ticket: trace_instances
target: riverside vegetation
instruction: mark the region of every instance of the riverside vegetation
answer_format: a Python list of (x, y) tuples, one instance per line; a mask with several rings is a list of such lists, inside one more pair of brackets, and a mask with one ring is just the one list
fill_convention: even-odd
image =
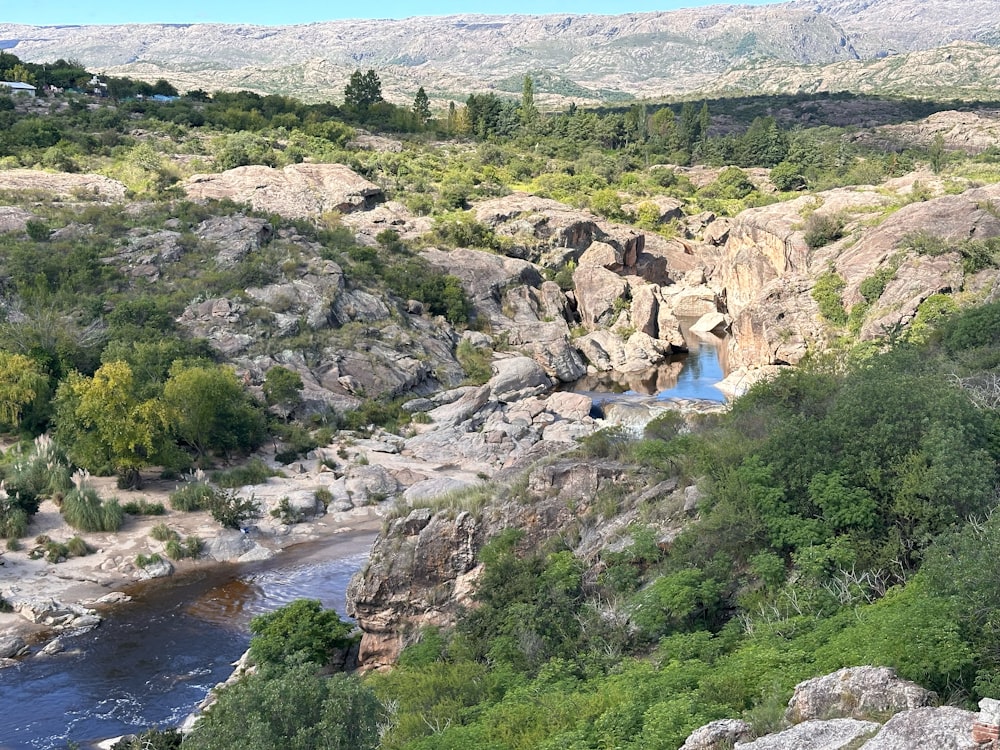
[[(606, 431), (584, 440), (573, 460), (622, 464), (627, 478), (540, 545), (527, 545), (516, 528), (498, 534), (475, 551), (482, 567), (473, 598), (452, 627), (416, 629), (393, 670), (361, 677), (324, 672), (333, 651), (350, 647), (350, 629), (312, 603), (299, 602), (253, 622), (255, 672), (228, 688), (188, 736), (153, 730), (118, 747), (267, 748), (660, 748), (680, 746), (693, 729), (713, 719), (744, 715), (761, 735), (775, 728), (793, 684), (850, 664), (881, 663), (932, 689), (948, 703), (967, 704), (1000, 689), (997, 606), (1000, 521), (995, 514), (1000, 435), (996, 373), (1000, 363), (1000, 306), (985, 292), (928, 297), (909, 327), (877, 340), (860, 341), (861, 320), (890, 280), (888, 273), (865, 280), (862, 302), (847, 310), (843, 281), (832, 271), (811, 290), (834, 344), (739, 398), (728, 413), (687, 421), (668, 416), (650, 424), (641, 440)], [(712, 119), (719, 102), (544, 114), (535, 108), (528, 78), (519, 101), (479, 94), (435, 119), (418, 99), (410, 109), (381, 101), (375, 76), (360, 73), (346, 105), (305, 105), (287, 97), (193, 92), (173, 101), (93, 101), (77, 96), (28, 103), (0, 97), (0, 165), (100, 173), (120, 180), (131, 193), (126, 209), (85, 191), (61, 197), (10, 191), (3, 200), (24, 226), (0, 235), (5, 321), (0, 328), (0, 420), (25, 441), (5, 454), (0, 533), (16, 546), (43, 498), (57, 499), (68, 522), (82, 531), (117, 529), (125, 512), (113, 498), (99, 498), (76, 468), (118, 476), (123, 487), (137, 486), (153, 467), (169, 476), (251, 454), (270, 439), (289, 462), (324, 444), (341, 428), (369, 431), (375, 422), (399, 429), (411, 418), (390, 387), (336, 406), (304, 408), (302, 377), (277, 363), (287, 350), (316, 362), (326, 350), (349, 350), (379, 335), (356, 320), (279, 326), (272, 310), (258, 309), (250, 355), (271, 363), (254, 396), (220, 351), (179, 323), (192, 301), (232, 298), (255, 306), (250, 290), (293, 281), (325, 261), (341, 270), (348, 290), (387, 300), (389, 320), (413, 299), (452, 329), (486, 327), (457, 278), (435, 271), (418, 252), (424, 246), (475, 247), (503, 254), (515, 244), (467, 211), (475, 201), (524, 189), (669, 238), (681, 229), (659, 219), (653, 197), (674, 197), (688, 216), (703, 210), (728, 215), (837, 186), (880, 183), (927, 163), (953, 191), (1000, 179), (998, 147), (972, 155), (944, 150), (940, 142), (872, 146), (835, 126), (787, 128), (766, 112), (807, 106), (803, 97), (727, 101), (728, 126)], [(191, 174), (257, 164), (283, 166), (307, 160), (345, 163), (430, 220), (425, 234), (405, 240), (391, 228), (366, 245), (332, 212), (311, 221), (256, 214), (226, 201), (188, 201), (179, 186)], [(697, 516), (667, 542), (655, 528), (667, 498), (648, 497), (620, 544), (584, 559), (571, 551), (589, 526), (612, 523), (631, 486), (651, 487), (672, 477), (699, 486)], [(267, 224), (274, 239), (227, 263), (206, 238), (206, 221), (236, 218)], [(170, 501), (175, 509), (211, 509), (220, 523), (237, 527), (254, 509), (207, 483), (190, 483)], [(965, 245), (909, 236), (921, 258), (957, 252), (971, 273), (998, 266), (996, 237)], [(168, 232), (177, 257), (146, 274), (127, 273), (120, 253), (138, 238)], [(487, 377), (467, 347), (433, 373), (439, 387)], [(891, 120), (919, 119), (946, 106), (901, 100), (878, 103)], [(404, 139), (400, 151), (365, 150), (351, 144), (362, 126)], [(818, 249), (841, 239), (843, 223), (810, 224), (807, 242)], [(729, 165), (702, 187), (669, 165)], [(478, 504), (534, 502), (518, 483)], [(260, 481), (262, 464), (251, 464), (248, 477), (215, 476), (220, 488)], [(21, 66), (39, 84), (73, 65)], [(172, 539), (178, 554), (197, 554), (199, 541)], [(571, 287), (573, 268), (552, 267), (551, 277)], [(120, 96), (143, 91), (139, 82), (115, 81)], [(751, 179), (750, 169), (769, 168), (769, 189)], [(3, 53), (0, 71), (21, 64)], [(902, 208), (891, 201), (873, 221)]]

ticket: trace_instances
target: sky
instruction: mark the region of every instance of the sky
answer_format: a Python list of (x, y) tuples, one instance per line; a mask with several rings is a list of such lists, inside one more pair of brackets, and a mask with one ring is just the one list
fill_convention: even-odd
[(118, 24), (127, 23), (237, 23), (261, 25), (284, 25), (353, 18), (403, 18), (417, 16), (476, 13), (497, 14), (620, 14), (632, 12), (662, 11), (717, 4), (738, 5), (757, 5), (770, 3), (778, 0), (744, 0), (740, 3), (721, 0), (610, 0), (477, 0), (386, 0), (362, 4), (324, 0), (295, 0), (288, 2), (269, 0), (50, 0), (29, 0), (25, 2), (1, 1), (0, 22), (36, 25)]

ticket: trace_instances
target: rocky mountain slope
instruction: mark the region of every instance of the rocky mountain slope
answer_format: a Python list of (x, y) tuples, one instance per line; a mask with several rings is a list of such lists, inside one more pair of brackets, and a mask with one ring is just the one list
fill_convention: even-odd
[(518, 91), (520, 77), (529, 72), (539, 77), (539, 100), (592, 100), (617, 96), (653, 97), (739, 85), (756, 91), (750, 72), (719, 82), (719, 77), (751, 65), (847, 65), (846, 70), (823, 68), (828, 88), (851, 88), (867, 69), (849, 63), (964, 41), (995, 43), (1000, 36), (993, 3), (987, 0), (919, 2), (799, 2), (762, 6), (716, 6), (678, 11), (607, 16), (455, 16), (398, 20), (353, 20), (278, 27), (209, 24), (36, 27), (0, 24), (0, 45), (29, 61), (73, 59), (110, 74), (169, 79), (182, 88), (250, 88), (314, 99), (337, 99), (350, 72), (359, 67), (377, 67), (389, 98), (408, 102), (419, 85), (437, 99), (462, 98), (466, 92), (488, 88)]

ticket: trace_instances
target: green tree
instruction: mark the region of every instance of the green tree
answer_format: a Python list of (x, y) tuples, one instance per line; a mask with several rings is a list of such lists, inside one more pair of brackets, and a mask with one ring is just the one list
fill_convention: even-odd
[(327, 664), (336, 651), (350, 645), (352, 626), (342, 621), (334, 610), (324, 609), (318, 600), (308, 599), (298, 599), (274, 611), (254, 617), (249, 625), (254, 637), (251, 642), (250, 654), (257, 664), (286, 664), (290, 662), (312, 662), (322, 666)]
[(278, 408), (286, 420), (292, 411), (301, 401), (301, 393), (304, 386), (301, 376), (296, 372), (280, 366), (274, 366), (267, 371), (263, 388), (268, 404)]
[(25, 410), (49, 392), (48, 379), (38, 362), (26, 356), (0, 350), (0, 423), (16, 428), (20, 425), (22, 416)]
[(199, 457), (210, 451), (249, 450), (258, 446), (263, 439), (264, 421), (259, 409), (252, 404), (232, 369), (214, 365), (189, 365), (178, 361), (171, 367), (170, 376), (163, 388), (163, 401), (170, 411), (171, 428), (181, 442), (195, 451)]
[(141, 399), (131, 368), (124, 362), (111, 362), (100, 367), (91, 379), (74, 373), (61, 383), (57, 392), (56, 434), (76, 463), (86, 468), (99, 471), (109, 466), (118, 476), (123, 487), (136, 488), (140, 485), (140, 469), (151, 464), (164, 449), (169, 425), (168, 408), (157, 398)]
[(522, 124), (527, 127), (535, 123), (538, 117), (538, 112), (534, 103), (534, 87), (533, 80), (530, 74), (526, 74), (523, 80), (522, 95), (520, 111), (520, 115)]
[(417, 120), (418, 124), (422, 126), (426, 124), (430, 118), (431, 114), (430, 108), (429, 99), (422, 85), (418, 90), (415, 96), (412, 110)]
[(345, 104), (360, 112), (365, 112), (374, 104), (384, 101), (382, 93), (380, 80), (374, 69), (370, 69), (362, 74), (360, 70), (355, 70), (350, 77), (349, 81), (344, 90)]

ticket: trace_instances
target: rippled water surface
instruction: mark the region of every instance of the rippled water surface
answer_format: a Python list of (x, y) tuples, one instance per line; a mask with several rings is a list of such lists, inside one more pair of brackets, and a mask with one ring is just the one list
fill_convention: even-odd
[(131, 592), (137, 600), (116, 609), (96, 631), (66, 640), (67, 654), (32, 658), (11, 669), (0, 670), (0, 749), (63, 748), (71, 741), (83, 744), (157, 725), (163, 727), (179, 724), (214, 685), (225, 679), (250, 640), (247, 627), (251, 617), (302, 597), (315, 598), (344, 615), (345, 591), (351, 576), (366, 563), (373, 534), (345, 535), (323, 543), (303, 545), (284, 551), (272, 560), (243, 567), (224, 566), (136, 586)]

